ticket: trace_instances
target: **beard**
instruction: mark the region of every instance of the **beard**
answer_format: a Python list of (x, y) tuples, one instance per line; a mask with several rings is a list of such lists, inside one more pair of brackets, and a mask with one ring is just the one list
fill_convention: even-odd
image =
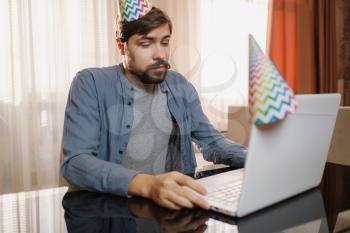
[[(157, 62), (151, 65), (147, 66), (145, 70), (143, 71), (130, 70), (130, 72), (134, 75), (144, 84), (159, 84), (164, 81), (167, 74), (168, 69), (170, 69), (170, 67), (169, 63), (164, 60), (160, 59)], [(163, 70), (155, 70), (158, 68), (163, 68)]]

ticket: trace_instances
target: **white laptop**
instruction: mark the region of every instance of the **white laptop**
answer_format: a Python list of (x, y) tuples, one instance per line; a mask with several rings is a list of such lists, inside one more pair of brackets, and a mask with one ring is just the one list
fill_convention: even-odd
[(297, 95), (296, 99), (300, 106), (297, 111), (283, 120), (272, 124), (258, 127), (254, 125), (252, 127), (247, 156), (244, 169), (235, 170), (197, 180), (210, 192), (204, 197), (209, 203), (212, 210), (232, 216), (242, 217), (319, 185), (324, 169), (340, 102), (340, 94), (315, 94), (313, 95)]

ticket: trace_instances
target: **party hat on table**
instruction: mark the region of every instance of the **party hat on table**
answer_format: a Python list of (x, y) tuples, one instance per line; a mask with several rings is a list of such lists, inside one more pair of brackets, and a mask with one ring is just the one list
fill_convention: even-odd
[(269, 124), (283, 119), (295, 112), (298, 108), (298, 103), (296, 102), (294, 92), (285, 81), (273, 63), (262, 51), (255, 39), (250, 34), (249, 39), (249, 108), (252, 123), (258, 125)]
[(152, 7), (151, 3), (147, 0), (119, 0), (119, 16), (123, 22), (130, 22), (138, 19), (142, 17), (148, 13), (152, 8)]

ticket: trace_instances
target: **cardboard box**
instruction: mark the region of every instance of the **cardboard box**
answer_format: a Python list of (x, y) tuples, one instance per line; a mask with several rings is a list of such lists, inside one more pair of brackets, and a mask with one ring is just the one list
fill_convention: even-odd
[(247, 147), (249, 142), (250, 132), (251, 128), (251, 124), (249, 120), (250, 118), (248, 107), (244, 106), (229, 106), (228, 117), (228, 126), (227, 137), (231, 140), (241, 144)]
[(343, 165), (350, 166), (350, 107), (340, 107), (338, 114), (336, 123), (328, 156), (328, 162)]

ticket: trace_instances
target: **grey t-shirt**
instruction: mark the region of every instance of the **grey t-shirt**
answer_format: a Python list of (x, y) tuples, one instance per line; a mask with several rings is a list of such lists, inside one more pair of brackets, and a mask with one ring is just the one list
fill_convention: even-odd
[(165, 164), (169, 140), (173, 127), (173, 122), (167, 104), (167, 98), (166, 93), (162, 93), (159, 87), (151, 94), (140, 88), (136, 87), (135, 88), (133, 108), (134, 120), (126, 153), (122, 160), (122, 164), (124, 167), (152, 174), (159, 174), (165, 172)]

